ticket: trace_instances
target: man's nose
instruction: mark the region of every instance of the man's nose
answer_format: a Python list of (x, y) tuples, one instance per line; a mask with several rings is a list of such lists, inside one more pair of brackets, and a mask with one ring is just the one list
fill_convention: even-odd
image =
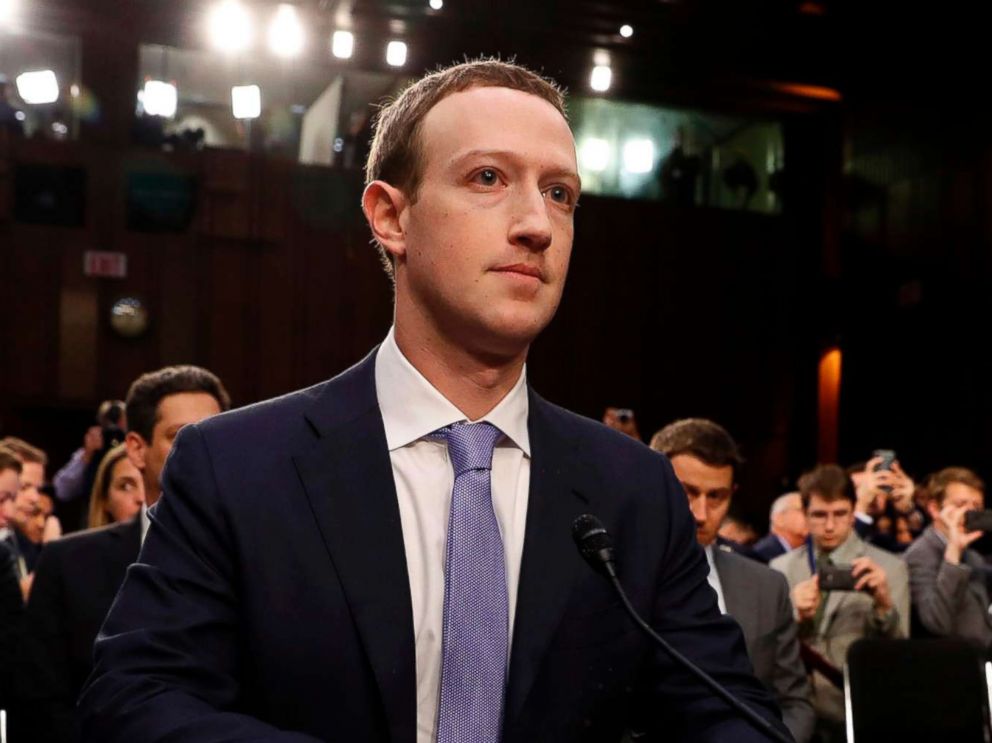
[(705, 498), (700, 497), (698, 498), (690, 499), (690, 509), (697, 523), (703, 523), (706, 521), (707, 513), (707, 506)]
[(552, 227), (548, 212), (548, 206), (545, 198), (538, 187), (534, 186), (524, 189), (518, 193), (512, 204), (513, 214), (513, 221), (510, 228), (509, 238), (511, 243), (522, 246), (530, 250), (538, 252), (546, 250), (550, 246), (552, 239)]

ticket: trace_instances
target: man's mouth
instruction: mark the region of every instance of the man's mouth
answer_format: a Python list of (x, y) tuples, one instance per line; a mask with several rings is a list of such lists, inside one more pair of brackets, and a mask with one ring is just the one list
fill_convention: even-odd
[(534, 278), (540, 281), (544, 282), (544, 275), (540, 268), (531, 264), (520, 263), (496, 267), (493, 271), (501, 273), (517, 274), (528, 277)]

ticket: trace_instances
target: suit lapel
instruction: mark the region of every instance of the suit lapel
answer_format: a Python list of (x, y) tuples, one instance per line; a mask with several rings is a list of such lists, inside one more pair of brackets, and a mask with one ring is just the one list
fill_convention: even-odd
[(400, 516), (382, 419), (374, 392), (374, 351), (363, 362), (331, 381), (306, 416), (319, 437), (314, 446), (292, 457), (331, 560), (338, 575), (380, 691), (392, 739), (413, 743), (416, 729), (416, 686), (414, 637), (411, 600)]
[(553, 407), (531, 391), (528, 423), (532, 455), (525, 538), (520, 574), (508, 684), (506, 718), (509, 723), (519, 714), (537, 675), (541, 662), (561, 618), (567, 600), (581, 570), (589, 570), (579, 556), (571, 536), (571, 525), (577, 516), (589, 510), (588, 499), (576, 490), (575, 483), (579, 482), (581, 465), (575, 450), (574, 432), (561, 424)]

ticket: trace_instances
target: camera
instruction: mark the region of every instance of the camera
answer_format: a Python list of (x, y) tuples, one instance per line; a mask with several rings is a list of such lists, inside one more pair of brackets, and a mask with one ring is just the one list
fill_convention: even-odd
[(853, 591), (856, 582), (852, 572), (852, 565), (821, 566), (818, 571), (819, 579), (819, 587), (821, 591)]
[[(879, 471), (883, 470), (890, 471), (896, 458), (896, 454), (894, 450), (877, 449), (873, 453), (871, 458), (881, 458), (882, 462), (875, 466), (874, 471)], [(887, 493), (892, 493), (892, 486), (884, 485), (878, 488)]]
[(986, 532), (992, 532), (992, 510), (972, 510), (965, 513), (964, 518), (964, 527), (967, 532), (981, 531)]
[(615, 413), (617, 420), (622, 423), (626, 423), (630, 422), (634, 418), (634, 414), (632, 410), (628, 408), (618, 408)]

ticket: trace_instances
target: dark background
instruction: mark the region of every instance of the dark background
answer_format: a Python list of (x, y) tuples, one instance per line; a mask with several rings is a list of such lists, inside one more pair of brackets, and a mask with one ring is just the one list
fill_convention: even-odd
[[(561, 310), (530, 355), (529, 378), (544, 397), (594, 418), (609, 404), (635, 408), (644, 438), (679, 416), (706, 416), (723, 423), (739, 441), (749, 462), (735, 507), (761, 531), (770, 501), (816, 460), (832, 436), (817, 420), (817, 364), (823, 349), (838, 343), (844, 353), (838, 449), (842, 464), (865, 459), (874, 448), (895, 448), (914, 477), (957, 463), (992, 477), (986, 455), (992, 442), (989, 335), (991, 118), (984, 105), (985, 34), (976, 12), (953, 3), (914, 9), (872, 3), (518, 2), (448, 1), (442, 14), (427, 19), (419, 3), (357, 2), (352, 9), (356, 37), (386, 40), (392, 20), (401, 19), (411, 44), (409, 74), (469, 55), (498, 52), (544, 71), (575, 90), (584, 89), (594, 48), (609, 48), (614, 62), (613, 98), (720, 112), (768, 115), (783, 122), (786, 142), (785, 210), (781, 216), (584, 196), (579, 210), (572, 267)], [(0, 435), (17, 434), (49, 450), (55, 471), (78, 444), (100, 399), (123, 396), (135, 376), (168, 363), (197, 363), (217, 372), (239, 406), (320, 381), (360, 359), (389, 329), (392, 297), (359, 211), (361, 173), (305, 166), (266, 155), (218, 150), (177, 154), (138, 149), (130, 143), (139, 43), (194, 46), (201, 2), (34, 0), (32, 10), (37, 26), (81, 37), (82, 80), (100, 102), (100, 118), (84, 124), (78, 142), (0, 139)], [(130, 229), (126, 185), (132, 172), (189, 177), (195, 185), (188, 229), (160, 235)], [(70, 168), (51, 177), (82, 180), (81, 225), (34, 224), (17, 206), (16, 173), (23, 167)], [(126, 294), (141, 297), (150, 309), (150, 331), (137, 341), (120, 339), (108, 326), (109, 307)], [(119, 250), (129, 256), (126, 280), (85, 278), (81, 269), (85, 250)], [(782, 83), (830, 87), (840, 93), (840, 101), (783, 93)], [(622, 22), (635, 25), (634, 38), (621, 42), (615, 31)], [(376, 70), (380, 60), (360, 53), (353, 64)], [(304, 3), (332, 14), (339, 2)]]

